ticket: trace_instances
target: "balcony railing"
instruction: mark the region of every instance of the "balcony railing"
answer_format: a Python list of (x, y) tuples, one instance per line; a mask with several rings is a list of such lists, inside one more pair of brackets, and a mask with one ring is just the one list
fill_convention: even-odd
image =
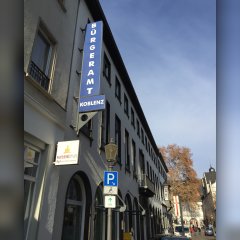
[(31, 61), (29, 69), (29, 73), (33, 78), (35, 80), (46, 90), (48, 90), (50, 80), (49, 79), (41, 69), (32, 61)]
[(147, 195), (145, 196), (151, 197), (155, 195), (154, 184), (148, 177), (146, 174), (141, 174), (138, 179), (139, 184), (139, 188), (140, 194)]

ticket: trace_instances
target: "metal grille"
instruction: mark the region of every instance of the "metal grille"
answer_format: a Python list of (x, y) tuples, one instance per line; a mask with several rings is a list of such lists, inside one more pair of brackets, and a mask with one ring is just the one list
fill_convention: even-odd
[(45, 90), (48, 90), (50, 80), (49, 79), (41, 69), (32, 61), (31, 60), (30, 66), (29, 73)]

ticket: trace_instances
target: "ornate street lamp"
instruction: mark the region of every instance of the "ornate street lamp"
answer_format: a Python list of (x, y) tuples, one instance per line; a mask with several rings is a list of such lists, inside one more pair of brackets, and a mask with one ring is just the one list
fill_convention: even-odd
[(109, 168), (111, 168), (114, 164), (115, 166), (117, 153), (118, 152), (118, 148), (116, 144), (115, 145), (114, 141), (112, 137), (109, 144), (105, 145), (105, 151), (106, 159), (109, 164)]
[[(108, 163), (109, 170), (111, 171), (111, 170), (113, 166), (116, 162), (116, 158), (118, 150), (118, 148), (116, 144), (114, 142), (112, 137), (109, 144), (105, 145), (105, 151), (106, 159)], [(107, 240), (112, 240), (112, 209), (110, 208), (108, 208), (107, 223)]]

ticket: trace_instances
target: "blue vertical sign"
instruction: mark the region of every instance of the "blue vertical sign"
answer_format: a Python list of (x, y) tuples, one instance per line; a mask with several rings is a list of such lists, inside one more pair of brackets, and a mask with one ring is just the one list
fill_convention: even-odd
[(79, 112), (86, 112), (100, 110), (105, 109), (105, 96), (100, 94), (100, 87), (101, 65), (101, 53), (102, 43), (103, 25), (101, 20), (97, 22), (87, 24), (83, 53), (82, 73), (81, 78), (80, 91)]

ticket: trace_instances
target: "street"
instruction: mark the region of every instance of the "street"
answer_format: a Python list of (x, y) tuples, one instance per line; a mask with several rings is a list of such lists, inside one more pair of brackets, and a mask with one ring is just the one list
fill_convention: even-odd
[(194, 233), (192, 236), (192, 240), (216, 240), (216, 237), (214, 236), (205, 236), (203, 230), (201, 233), (197, 232), (199, 233)]

